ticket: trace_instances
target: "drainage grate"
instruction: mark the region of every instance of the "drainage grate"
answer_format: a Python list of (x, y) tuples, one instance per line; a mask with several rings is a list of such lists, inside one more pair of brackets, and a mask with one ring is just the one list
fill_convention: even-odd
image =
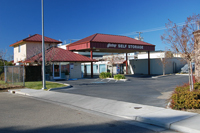
[(141, 109), (143, 107), (134, 107), (134, 109)]

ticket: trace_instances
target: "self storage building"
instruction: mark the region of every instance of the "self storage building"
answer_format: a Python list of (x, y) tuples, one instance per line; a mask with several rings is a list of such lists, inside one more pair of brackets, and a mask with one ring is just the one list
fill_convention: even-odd
[[(125, 36), (116, 35), (102, 34), (97, 33), (92, 35), (75, 42), (68, 45), (66, 47), (67, 50), (81, 52), (90, 52), (90, 56), (91, 60), (93, 57), (93, 53), (96, 52), (116, 53), (126, 53), (126, 62), (125, 60), (126, 66), (126, 71), (128, 71), (128, 67), (127, 56), (128, 53), (136, 52), (140, 52), (147, 51), (148, 53), (148, 74), (150, 74), (150, 51), (155, 51), (155, 45), (138, 40)], [(91, 71), (91, 77), (93, 77), (93, 71), (94, 67), (92, 61), (91, 64), (92, 67), (90, 67)]]

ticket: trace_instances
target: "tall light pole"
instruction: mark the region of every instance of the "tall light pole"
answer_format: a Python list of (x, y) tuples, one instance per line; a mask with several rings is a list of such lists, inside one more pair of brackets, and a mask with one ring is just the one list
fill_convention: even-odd
[(44, 4), (43, 0), (41, 0), (42, 6), (42, 75), (43, 79), (42, 77), (43, 82), (43, 86), (42, 90), (46, 89), (45, 73), (45, 53), (44, 38), (44, 13), (43, 8), (44, 10)]

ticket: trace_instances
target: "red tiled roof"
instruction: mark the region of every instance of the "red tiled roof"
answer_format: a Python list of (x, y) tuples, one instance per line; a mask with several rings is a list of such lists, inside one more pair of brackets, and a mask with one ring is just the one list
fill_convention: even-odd
[[(42, 35), (36, 34), (34, 35), (33, 35), (24, 39), (19, 41), (15, 43), (10, 45), (11, 46), (17, 45), (18, 44), (22, 42), (42, 42)], [(51, 43), (58, 43), (56, 44), (61, 43), (63, 42), (47, 37), (44, 36), (44, 42)]]
[(70, 46), (74, 45), (87, 42), (100, 42), (113, 43), (126, 44), (147, 45), (153, 46), (155, 45), (138, 40), (125, 36), (116, 35), (102, 34), (97, 33), (95, 34), (94, 34), (85, 38), (82, 39), (73, 43), (68, 45), (68, 46), (72, 45)]
[[(91, 59), (85, 56), (78, 54), (74, 53), (70, 51), (55, 47), (52, 47), (47, 50), (46, 49), (45, 59), (46, 61), (57, 62), (97, 62), (97, 60)], [(28, 59), (24, 62), (35, 62), (42, 61), (42, 53), (39, 54), (34, 56), (29, 59)]]

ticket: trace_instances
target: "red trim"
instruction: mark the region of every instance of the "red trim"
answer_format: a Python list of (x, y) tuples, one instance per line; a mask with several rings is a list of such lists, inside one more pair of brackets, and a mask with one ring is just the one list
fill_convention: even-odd
[(22, 40), (19, 41), (13, 44), (9, 45), (10, 47), (18, 44), (24, 41)]

